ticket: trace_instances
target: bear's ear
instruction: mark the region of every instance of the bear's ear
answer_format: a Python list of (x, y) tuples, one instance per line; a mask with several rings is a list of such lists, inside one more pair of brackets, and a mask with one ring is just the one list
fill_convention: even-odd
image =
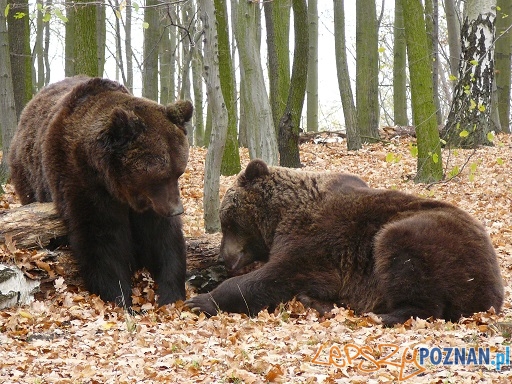
[(193, 113), (193, 104), (189, 101), (178, 100), (175, 103), (166, 105), (166, 113), (169, 120), (173, 123), (181, 127), (186, 123), (189, 122), (192, 117)]
[(111, 113), (109, 123), (107, 129), (103, 132), (102, 132), (100, 140), (104, 143), (105, 146), (116, 152), (121, 152), (125, 150), (146, 128), (143, 121), (133, 112), (116, 106)]
[(263, 160), (259, 159), (255, 159), (250, 161), (246, 168), (244, 175), (245, 180), (247, 181), (251, 181), (259, 177), (260, 177), (271, 174), (267, 165)]

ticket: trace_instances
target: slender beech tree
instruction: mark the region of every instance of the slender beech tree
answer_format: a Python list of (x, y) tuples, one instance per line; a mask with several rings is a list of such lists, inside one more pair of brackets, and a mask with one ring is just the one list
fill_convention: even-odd
[(425, 0), (425, 18), (427, 34), (431, 53), (432, 74), (433, 82), (434, 101), (436, 109), (437, 124), (442, 125), (442, 116), (440, 104), (439, 89), (439, 58), (438, 51), (439, 47), (438, 43), (439, 39), (438, 32), (438, 0)]
[(456, 6), (456, 0), (444, 0), (447, 27), (448, 41), (450, 57), (449, 56), (450, 71), (452, 76), (456, 76), (458, 72), (461, 48), (460, 37), (461, 24), (460, 20), (461, 18)]
[(125, 86), (133, 93), (133, 57), (131, 37), (132, 31), (132, 0), (126, 0), (126, 8), (124, 29), (125, 35), (125, 45), (126, 67), (126, 81)]
[(394, 37), (393, 56), (393, 98), (394, 124), (401, 126), (408, 126), (407, 105), (407, 92), (406, 57), (406, 45), (403, 13), (400, 0), (395, 0), (395, 7)]
[(496, 32), (495, 54), (496, 70), (495, 69), (499, 118), (502, 131), (507, 133), (511, 133), (510, 118), (511, 90), (511, 59), (512, 37), (512, 1), (508, 0), (497, 0), (497, 7)]
[(33, 77), (32, 81), (34, 86), (34, 91), (38, 91), (40, 89), (44, 86), (45, 73), (44, 60), (44, 30), (45, 30), (43, 18), (46, 14), (42, 2), (37, 2), (36, 9), (36, 29), (32, 60), (34, 69), (32, 72)]
[(96, 4), (95, 0), (80, 0), (75, 2), (74, 46), (74, 73), (92, 76), (96, 76), (100, 75), (98, 66), (97, 27), (97, 19)]
[(277, 141), (272, 116), (271, 108), (265, 86), (258, 39), (258, 26), (257, 8), (260, 4), (252, 2), (232, 0), (231, 5), (232, 9), (236, 11), (232, 13), (236, 40), (239, 52), (241, 87), (241, 112), (243, 111), (247, 124), (247, 138), (250, 157), (262, 159), (271, 165), (278, 165), (278, 154)]
[(27, 102), (31, 99), (33, 91), (32, 84), (32, 63), (30, 43), (29, 15), (28, 0), (11, 0), (7, 18), (8, 24), (8, 31), (12, 77), (17, 117), (19, 119), (20, 114)]
[(144, 30), (143, 53), (142, 89), (142, 96), (157, 101), (158, 99), (158, 52), (159, 30), (159, 18), (157, 6), (159, 4), (158, 0), (145, 0), (144, 19)]
[(266, 28), (268, 67), (269, 87), (269, 95), (275, 129), (277, 134), (280, 119), (283, 115), (286, 105), (290, 83), (290, 66), (289, 43), (290, 21), (291, 0), (276, 0), (264, 2), (264, 8)]
[(206, 158), (204, 182), (204, 195), (203, 199), (205, 230), (209, 233), (220, 231), (219, 207), (220, 207), (219, 191), (220, 187), (220, 172), (225, 143), (227, 135), (228, 117), (228, 112), (225, 104), (221, 87), (218, 59), (218, 46), (216, 21), (214, 3), (210, 0), (198, 0), (199, 10), (204, 32), (203, 46), (204, 58), (204, 76), (207, 88), (207, 95), (209, 108), (211, 108), (212, 122), (212, 130)]
[(239, 152), (238, 148), (237, 125), (236, 90), (234, 70), (231, 58), (229, 35), (227, 5), (226, 0), (214, 0), (215, 10), (215, 14), (217, 22), (218, 44), (218, 56), (221, 88), (228, 115), (228, 126), (227, 135), (223, 157), (221, 171), (221, 175), (233, 175), (238, 173), (241, 169)]
[(494, 60), (495, 12), (496, 0), (471, 0), (466, 3), (465, 17), (461, 32), (462, 50), (457, 82), (454, 90), (454, 94), (448, 118), (442, 132), (443, 138), (449, 146), (456, 147), (473, 148), (480, 145), (490, 144), (488, 133), (491, 129), (491, 99), (494, 77)]
[(7, 6), (7, 0), (0, 0), (0, 56), (1, 58), (0, 63), (0, 135), (1, 148), (3, 152), (2, 160), (0, 164), (0, 195), (3, 191), (1, 185), (6, 181), (9, 175), (8, 156), (11, 141), (17, 125), (16, 109), (14, 96), (13, 81), (11, 73), (11, 58), (9, 50), (9, 39), (7, 29), (7, 21), (4, 12)]
[(300, 120), (304, 103), (307, 79), (308, 67), (308, 61), (303, 59), (308, 55), (308, 29), (302, 27), (307, 24), (307, 5), (306, 0), (292, 0), (292, 6), (294, 18), (294, 53), (289, 93), (284, 113), (279, 124), (279, 135), (278, 142), (280, 158), (280, 165), (287, 167), (297, 168), (301, 166), (299, 148), (299, 140)]
[(412, 112), (417, 138), (417, 145), (418, 153), (416, 182), (423, 182), (427, 183), (440, 180), (443, 176), (440, 139), (436, 120), (432, 78), (431, 73), (430, 52), (424, 17), (424, 12), (421, 0), (399, 0), (404, 14), (404, 20), (410, 78)]
[(65, 0), (66, 8), (66, 15), (67, 21), (65, 25), (65, 76), (68, 77), (74, 76), (76, 74), (75, 67), (75, 22), (76, 11), (73, 0)]
[(334, 0), (334, 24), (335, 46), (335, 53), (338, 85), (341, 98), (347, 136), (347, 146), (348, 150), (357, 150), (362, 147), (361, 138), (357, 126), (357, 116), (351, 86), (351, 82), (348, 70), (348, 64), (346, 50), (344, 0)]
[(314, 132), (318, 131), (318, 48), (318, 0), (308, 0), (308, 21), (309, 43), (308, 64), (307, 87), (307, 131)]
[(102, 77), (104, 73), (105, 58), (106, 36), (107, 33), (106, 28), (106, 8), (104, 2), (96, 2), (96, 17), (97, 39), (97, 49), (98, 71), (98, 76)]
[(361, 137), (364, 142), (372, 142), (379, 138), (379, 134), (378, 130), (379, 124), (378, 73), (378, 33), (376, 13), (376, 5), (375, 0), (357, 0), (356, 5), (356, 93), (357, 123)]

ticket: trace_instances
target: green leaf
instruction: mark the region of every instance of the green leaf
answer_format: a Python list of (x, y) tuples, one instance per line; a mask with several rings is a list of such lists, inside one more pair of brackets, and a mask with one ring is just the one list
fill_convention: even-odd
[(450, 171), (448, 174), (448, 178), (452, 178), (456, 176), (460, 173), (460, 168), (458, 166), (454, 166)]
[(8, 3), (4, 11), (4, 15), (6, 19), (7, 18), (9, 13), (10, 7), (10, 3)]
[(121, 19), (122, 17), (120, 12), (118, 11), (120, 10), (115, 10), (115, 14), (118, 19)]
[(459, 135), (462, 138), (464, 138), (469, 136), (469, 132), (466, 130), (464, 130), (460, 132)]
[(139, 4), (135, 2), (132, 3), (132, 4), (135, 11), (138, 12), (139, 10)]
[(456, 76), (452, 74), (449, 75), (449, 80), (452, 81), (456, 81), (458, 79), (457, 76)]
[(382, 46), (378, 48), (378, 52), (381, 53), (385, 52), (386, 48)]
[(479, 64), (478, 60), (474, 59), (470, 61), (470, 64), (474, 65), (472, 66), (477, 66)]
[(500, 157), (499, 156), (496, 160), (496, 161), (498, 165), (502, 165), (504, 164), (504, 160)]
[(144, 29), (148, 29), (149, 27), (149, 23), (147, 22), (143, 22), (142, 26)]
[(51, 19), (51, 14), (49, 12), (45, 12), (47, 13), (44, 13), (43, 18), (42, 17), (43, 22), (49, 22)]
[(476, 105), (477, 105), (475, 101), (473, 100), (475, 99), (470, 99), (470, 104), (469, 109), (470, 111), (474, 109), (475, 109)]
[(483, 105), (481, 103), (478, 107), (478, 109), (480, 112), (484, 112), (486, 109), (487, 108)]
[(489, 142), (493, 142), (495, 138), (495, 136), (493, 132), (488, 132), (487, 135), (487, 139)]
[(409, 145), (409, 150), (412, 157), (417, 157), (418, 155), (418, 146), (411, 143)]
[(56, 8), (55, 9), (55, 14), (61, 21), (65, 23), (68, 22), (67, 16), (66, 18), (62, 13), (60, 9)]
[(439, 161), (439, 157), (437, 153), (434, 153), (432, 156), (432, 160), (436, 165)]
[(16, 12), (14, 16), (15, 19), (21, 19), (26, 16), (26, 13), (22, 12)]

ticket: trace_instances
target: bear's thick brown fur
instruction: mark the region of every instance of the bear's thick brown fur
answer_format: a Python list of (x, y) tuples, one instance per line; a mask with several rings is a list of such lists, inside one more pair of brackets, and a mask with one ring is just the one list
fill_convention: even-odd
[(210, 293), (199, 295), (187, 301), (189, 308), (213, 315), (219, 310), (255, 314), (264, 307), (273, 308), (295, 296), (321, 310), (334, 303), (347, 306), (359, 313), (372, 312), (380, 316), (384, 324), (401, 323), (411, 317), (427, 318), (431, 317), (457, 321), (461, 316), (488, 310), (491, 306), (498, 311), (502, 306), (504, 290), (496, 255), (485, 228), (467, 213), (448, 203), (414, 196), (391, 190), (371, 189), (353, 175), (305, 172), (277, 167), (269, 167), (260, 160), (252, 160), (225, 195), (220, 212), (222, 231), (221, 255), (231, 268), (239, 268), (255, 260), (267, 262), (259, 269), (227, 280)]
[(11, 145), (10, 162), (12, 181), (22, 203), (53, 201), (69, 230), (69, 238), (73, 253), (79, 263), (87, 288), (105, 300), (121, 302), (122, 296), (126, 305), (131, 305), (131, 278), (134, 270), (144, 266), (151, 272), (158, 286), (159, 303), (164, 304), (185, 298), (185, 244), (179, 215), (183, 212), (177, 178), (185, 171), (188, 158), (188, 143), (184, 126), (192, 117), (193, 108), (190, 102), (182, 100), (164, 107), (150, 100), (133, 96), (125, 87), (111, 80), (76, 76), (50, 85), (42, 90), (28, 103), (21, 116), (18, 128)]

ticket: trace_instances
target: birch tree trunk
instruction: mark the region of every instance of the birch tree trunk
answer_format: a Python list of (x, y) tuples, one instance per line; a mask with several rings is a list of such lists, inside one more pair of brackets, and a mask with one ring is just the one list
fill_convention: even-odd
[[(17, 120), (11, 71), (11, 66), (6, 18), (3, 11), (7, 5), (7, 0), (0, 0), (0, 31), (0, 57), (3, 57), (0, 61), (0, 128), (3, 156), (0, 165), (0, 184), (4, 183), (9, 176), (8, 156), (10, 145), (15, 130), (17, 125)], [(1, 184), (0, 186), (0, 194), (2, 191)]]
[(309, 46), (308, 63), (307, 86), (307, 132), (318, 132), (318, 0), (308, 0), (308, 20)]
[(245, 117), (249, 125), (247, 135), (250, 157), (262, 159), (270, 165), (278, 165), (278, 155), (277, 140), (273, 122), (271, 109), (265, 85), (258, 42), (257, 20), (256, 13), (259, 4), (242, 0), (238, 1), (232, 0), (231, 5), (232, 9), (236, 9), (234, 22), (235, 34), (239, 52), (241, 80), (244, 84), (244, 90), (241, 94)]
[(400, 0), (403, 9), (410, 78), (411, 96), (411, 102), (413, 113), (413, 121), (416, 131), (418, 152), (416, 182), (428, 183), (440, 180), (443, 175), (439, 134), (436, 121), (431, 70), (430, 53), (425, 24), (423, 8), (420, 0)]
[(347, 136), (347, 146), (348, 150), (357, 150), (362, 147), (361, 138), (357, 126), (357, 116), (351, 86), (351, 82), (348, 69), (348, 64), (346, 51), (345, 24), (344, 0), (334, 0), (334, 18), (335, 52), (338, 85), (341, 98)]
[(471, 148), (490, 143), (488, 135), (491, 125), (491, 99), (494, 76), (494, 60), (495, 12), (496, 0), (471, 0), (466, 3), (465, 17), (461, 32), (462, 48), (458, 77), (448, 118), (442, 132), (442, 136), (449, 146), (456, 147)]
[(407, 100), (406, 87), (407, 83), (406, 68), (406, 45), (403, 13), (400, 1), (395, 1), (394, 41), (393, 60), (393, 98), (394, 120), (394, 124), (400, 126), (408, 126), (407, 105)]
[(204, 76), (207, 88), (207, 96), (209, 108), (211, 108), (212, 122), (212, 130), (205, 165), (204, 188), (203, 204), (205, 228), (206, 232), (211, 233), (220, 231), (219, 207), (220, 203), (219, 192), (220, 174), (222, 159), (227, 133), (228, 115), (221, 88), (219, 69), (217, 32), (214, 3), (210, 0), (198, 0), (200, 18), (203, 24), (204, 36), (203, 42), (204, 68)]

